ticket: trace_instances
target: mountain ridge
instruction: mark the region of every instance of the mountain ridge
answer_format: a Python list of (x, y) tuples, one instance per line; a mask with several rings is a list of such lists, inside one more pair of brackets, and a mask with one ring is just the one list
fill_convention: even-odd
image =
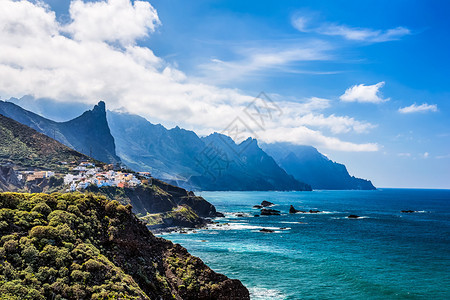
[(376, 189), (370, 181), (352, 176), (348, 172), (344, 164), (334, 162), (321, 153), (315, 148), (311, 146), (299, 145), (295, 145), (288, 143), (277, 143), (275, 144), (263, 144), (262, 148), (268, 153), (290, 174), (299, 180), (308, 178), (308, 182), (315, 189), (344, 190), (372, 190)]

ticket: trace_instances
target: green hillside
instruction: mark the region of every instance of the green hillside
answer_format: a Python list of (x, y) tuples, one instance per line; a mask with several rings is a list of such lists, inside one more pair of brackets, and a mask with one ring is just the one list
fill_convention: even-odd
[(64, 168), (60, 162), (68, 162), (82, 160), (88, 160), (88, 157), (60, 143), (53, 139), (7, 117), (0, 115), (0, 164), (11, 163), (20, 167), (26, 167), (56, 170)]
[(211, 270), (199, 259), (190, 255), (183, 247), (152, 235), (147, 229), (131, 212), (131, 206), (124, 206), (115, 201), (110, 201), (103, 197), (81, 194), (34, 194), (0, 193), (0, 299), (249, 299), (249, 291), (237, 280), (232, 280)]

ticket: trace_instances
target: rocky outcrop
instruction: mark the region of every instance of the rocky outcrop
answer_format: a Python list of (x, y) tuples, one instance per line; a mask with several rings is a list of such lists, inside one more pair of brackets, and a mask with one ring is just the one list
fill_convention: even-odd
[(267, 207), (275, 205), (274, 204), (274, 203), (264, 200), (261, 202), (261, 206), (263, 207)]
[(346, 218), (352, 219), (356, 219), (360, 218), (360, 216), (352, 214), (353, 215), (350, 215)]
[(22, 186), (17, 177), (14, 170), (11, 166), (4, 166), (0, 165), (0, 191), (7, 191), (16, 190), (20, 188)]
[(260, 215), (263, 216), (263, 215), (267, 216), (276, 215), (280, 215), (280, 211), (272, 209), (261, 209), (261, 211)]

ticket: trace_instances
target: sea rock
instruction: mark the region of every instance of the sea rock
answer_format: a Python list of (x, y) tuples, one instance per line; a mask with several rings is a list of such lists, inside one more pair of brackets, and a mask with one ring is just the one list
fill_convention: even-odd
[(352, 215), (354, 214), (350, 215), (346, 218), (353, 219), (357, 219), (361, 217), (357, 215)]
[(255, 217), (259, 217), (261, 216), (257, 214), (255, 215), (253, 216)]
[(225, 215), (224, 214), (220, 212), (216, 212), (216, 217), (225, 217)]
[(300, 213), (307, 213), (304, 211), (295, 209), (293, 205), (290, 205), (289, 213), (291, 214)]
[(260, 209), (264, 207), (260, 205), (259, 205), (254, 205), (253, 208), (258, 209)]
[(267, 207), (272, 206), (275, 204), (265, 200), (261, 202), (261, 206), (263, 207)]
[(321, 211), (319, 210), (309, 210), (309, 213), (321, 213)]
[(260, 232), (267, 233), (272, 233), (275, 231), (273, 230), (264, 228), (260, 230)]
[(262, 209), (261, 211), (261, 215), (280, 215), (280, 211), (272, 209)]
[(236, 216), (237, 217), (245, 217), (245, 215), (241, 213), (237, 213)]
[(401, 213), (415, 213), (418, 211), (410, 210), (402, 210)]

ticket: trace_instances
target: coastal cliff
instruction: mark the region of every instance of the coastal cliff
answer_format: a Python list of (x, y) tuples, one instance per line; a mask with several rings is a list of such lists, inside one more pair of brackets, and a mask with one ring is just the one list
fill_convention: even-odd
[(154, 236), (138, 218), (131, 212), (131, 206), (124, 206), (115, 201), (110, 201), (103, 197), (81, 194), (34, 194), (0, 193), (0, 297), (4, 299), (22, 299), (26, 298), (41, 299), (102, 299), (106, 298), (137, 299), (249, 299), (249, 292), (240, 281), (228, 278), (211, 270), (199, 259), (190, 255), (185, 249), (166, 240)]

